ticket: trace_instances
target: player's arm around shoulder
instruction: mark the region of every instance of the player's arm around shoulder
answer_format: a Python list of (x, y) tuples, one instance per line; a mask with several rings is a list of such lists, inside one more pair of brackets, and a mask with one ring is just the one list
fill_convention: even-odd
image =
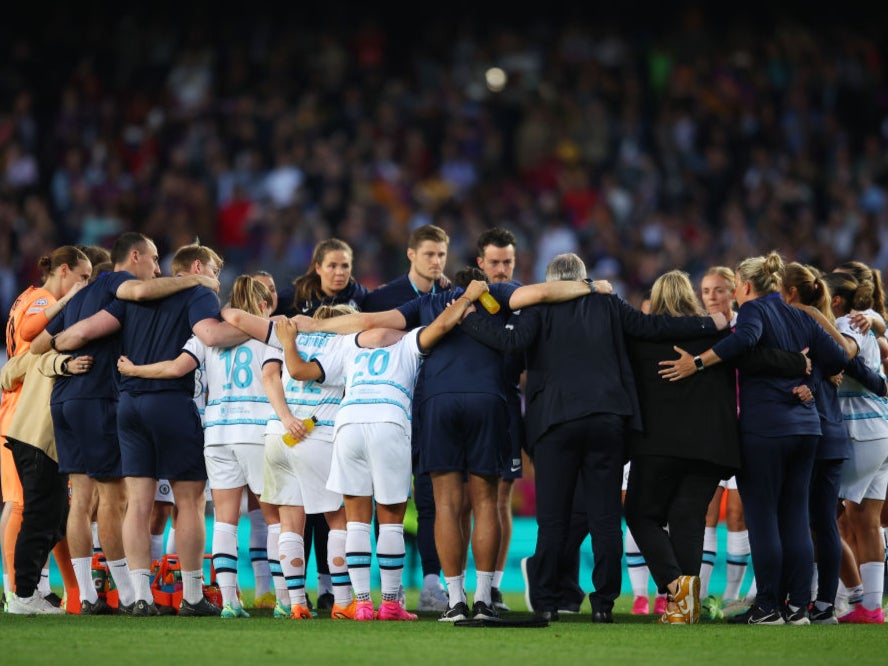
[(480, 280), (473, 280), (467, 287), (465, 292), (453, 301), (427, 326), (419, 333), (418, 342), (421, 350), (428, 351), (433, 347), (465, 317), (470, 311), (474, 311), (474, 302), (484, 293), (490, 291), (487, 282)]
[(115, 295), (121, 300), (140, 301), (157, 300), (196, 286), (204, 286), (215, 292), (219, 289), (219, 281), (206, 275), (190, 274), (177, 277), (163, 277), (147, 280), (132, 279), (122, 283), (118, 288)]

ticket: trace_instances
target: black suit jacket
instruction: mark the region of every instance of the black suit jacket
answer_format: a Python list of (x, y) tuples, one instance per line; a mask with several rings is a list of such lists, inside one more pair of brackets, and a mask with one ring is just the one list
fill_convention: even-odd
[(530, 451), (540, 437), (555, 425), (598, 413), (616, 414), (626, 417), (631, 428), (642, 429), (636, 386), (627, 351), (624, 335), (648, 339), (683, 339), (717, 331), (711, 317), (673, 317), (665, 315), (645, 315), (615, 295), (591, 294), (574, 300), (526, 308), (510, 320), (511, 328), (503, 328), (489, 318), (474, 314), (467, 317), (462, 325), (466, 333), (496, 349), (515, 351), (525, 349), (527, 354), (526, 407), (527, 444)]

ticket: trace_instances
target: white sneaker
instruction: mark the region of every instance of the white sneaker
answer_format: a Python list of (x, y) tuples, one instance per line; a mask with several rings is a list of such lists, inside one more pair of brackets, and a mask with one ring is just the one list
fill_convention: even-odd
[(437, 581), (431, 584), (424, 584), (419, 596), (417, 607), (417, 611), (430, 611), (443, 612), (448, 610), (449, 606), (449, 598), (447, 593), (441, 584)]
[(10, 595), (8, 602), (8, 607), (7, 612), (11, 614), (30, 615), (56, 615), (65, 614), (64, 608), (55, 607), (35, 591), (31, 596), (26, 598), (20, 597), (14, 593)]

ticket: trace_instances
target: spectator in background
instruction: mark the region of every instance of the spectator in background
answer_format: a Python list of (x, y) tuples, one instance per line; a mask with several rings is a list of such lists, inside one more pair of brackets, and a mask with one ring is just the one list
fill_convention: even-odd
[[(545, 50), (517, 24), (502, 29), (515, 45), (503, 64), (508, 78), (503, 89), (479, 87), (466, 73), (478, 70), (490, 39), (477, 32), (454, 39), (452, 57), (423, 59), (423, 76), (401, 89), (397, 70), (404, 59), (390, 60), (392, 43), (408, 54), (429, 40), (422, 28), (401, 34), (395, 22), (387, 25), (374, 49), (377, 77), (354, 77), (364, 69), (355, 52), (337, 51), (332, 81), (350, 81), (340, 87), (307, 73), (308, 59), (293, 58), (285, 76), (279, 65), (254, 71), (248, 57), (223, 53), (210, 43), (176, 39), (189, 30), (189, 21), (170, 22), (168, 48), (152, 62), (156, 88), (138, 86), (147, 46), (134, 37), (114, 77), (86, 57), (61, 58), (54, 49), (39, 54), (63, 62), (53, 83), (29, 77), (30, 58), (10, 58), (11, 76), (30, 83), (15, 95), (0, 131), (0, 151), (34, 156), (40, 178), (1, 185), (20, 209), (27, 194), (42, 199), (52, 215), (47, 246), (78, 241), (86, 211), (111, 210), (124, 226), (153, 234), (165, 254), (178, 225), (194, 236), (212, 240), (218, 211), (230, 200), (232, 181), (242, 184), (250, 201), (268, 203), (268, 182), (283, 206), (257, 209), (256, 227), (291, 238), (305, 222), (337, 237), (347, 211), (359, 209), (367, 224), (347, 240), (373, 263), (382, 262), (381, 282), (397, 276), (399, 265), (384, 260), (399, 253), (405, 225), (428, 222), (444, 226), (455, 240), (480, 219), (510, 225), (528, 248), (540, 248), (545, 219), (567, 225), (592, 265), (607, 252), (616, 252), (627, 299), (634, 303), (662, 270), (678, 266), (697, 279), (704, 266), (735, 263), (757, 245), (793, 247), (796, 257), (827, 267), (854, 257), (870, 263), (885, 256), (877, 221), (887, 206), (882, 178), (885, 142), (877, 95), (879, 39), (849, 15), (841, 39), (821, 39), (834, 20), (812, 10), (804, 23), (783, 22), (755, 40), (770, 46), (761, 52), (697, 38), (715, 20), (707, 8), (688, 8), (678, 12), (652, 11), (656, 49), (632, 38), (633, 16), (618, 13), (602, 35), (552, 15), (554, 51)], [(315, 34), (308, 22), (286, 28), (276, 20), (259, 51), (293, 55), (303, 42), (292, 35)], [(88, 48), (90, 39), (136, 23), (132, 15), (107, 14), (102, 28), (81, 32), (78, 48)], [(42, 43), (42, 24), (21, 21), (6, 44)], [(613, 73), (630, 61), (646, 63), (657, 76), (620, 78)], [(650, 250), (662, 252), (665, 263), (658, 272), (643, 271), (639, 259)], [(246, 30), (232, 31), (231, 54), (251, 53)], [(663, 238), (654, 240), (636, 233), (657, 219), (665, 222)], [(248, 248), (245, 271), (260, 263), (261, 243)], [(240, 26), (243, 20), (221, 9), (216, 15), (220, 25)], [(530, 250), (526, 270), (547, 259), (545, 252)], [(601, 75), (588, 82), (581, 73), (594, 66)], [(71, 13), (65, 20), (74, 27), (87, 18)], [(543, 94), (551, 81), (558, 81), (557, 94)], [(356, 34), (344, 28), (338, 36), (343, 42)], [(457, 182), (459, 195), (442, 183)], [(266, 102), (261, 91), (276, 90)]]

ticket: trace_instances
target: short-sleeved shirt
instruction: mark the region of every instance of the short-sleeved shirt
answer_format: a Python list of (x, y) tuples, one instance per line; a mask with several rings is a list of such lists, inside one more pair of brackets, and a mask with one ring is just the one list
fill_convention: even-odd
[[(327, 333), (299, 333), (297, 337), (297, 348), (301, 357), (307, 361), (317, 360), (323, 374), (319, 380), (300, 381), (293, 379), (286, 370), (281, 344), (275, 331), (271, 332), (263, 363), (278, 362), (282, 364), (281, 373), (286, 402), (291, 413), (297, 418), (303, 419), (314, 416), (317, 421), (311, 437), (332, 442), (336, 415), (339, 409), (345, 385), (344, 364), (340, 357), (347, 353), (347, 347), (338, 342), (345, 337)], [(272, 412), (268, 419), (266, 434), (284, 434), (284, 427), (278, 416)], [(327, 373), (326, 367), (340, 368), (339, 372)]]
[(226, 348), (208, 347), (193, 335), (183, 350), (194, 357), (199, 367), (203, 367), (209, 391), (207, 396), (203, 421), (205, 446), (246, 443), (263, 444), (265, 427), (272, 410), (262, 385), (261, 368), (267, 346), (257, 340), (248, 340), (237, 346)]
[(424, 356), (418, 345), (419, 328), (411, 331), (392, 346), (377, 348), (360, 348), (357, 344), (357, 334), (339, 337), (334, 344), (343, 346), (342, 354), (325, 354), (323, 358), (325, 370), (333, 377), (345, 372), (346, 378), (345, 394), (336, 417), (336, 431), (344, 425), (354, 423), (396, 423), (402, 426), (407, 434), (411, 432), (411, 417), (412, 402), (417, 372)]
[[(206, 410), (208, 389), (206, 369), (204, 364), (199, 362), (198, 366), (194, 372), (194, 386), (193, 399), (201, 419), (203, 424)], [(197, 360), (200, 353), (199, 347), (204, 345), (196, 336), (192, 336), (181, 350), (192, 355)]]
[[(888, 399), (874, 394), (864, 388), (862, 384), (845, 373), (838, 392), (839, 401), (841, 406), (845, 425), (851, 438), (860, 441), (888, 438)], [(836, 319), (836, 326), (841, 333), (855, 340), (859, 348), (859, 353), (869, 368), (875, 372), (881, 372), (881, 361), (878, 343), (872, 331), (862, 334), (852, 326), (848, 317), (844, 316)]]
[[(75, 352), (79, 355), (90, 355), (94, 360), (90, 372), (77, 375), (58, 377), (55, 383), (51, 403), (56, 404), (72, 399), (97, 398), (118, 399), (119, 375), (116, 364), (121, 352), (119, 332), (90, 341)], [(103, 272), (92, 282), (74, 296), (60, 313), (47, 325), (47, 331), (54, 335), (82, 320), (101, 311), (117, 300), (116, 295), (118, 288), (126, 281), (138, 279), (128, 271)]]
[[(417, 404), (436, 395), (446, 393), (490, 393), (506, 399), (502, 353), (478, 342), (456, 327), (437, 343), (435, 351), (422, 365), (416, 396)], [(463, 290), (457, 288), (452, 291), (416, 298), (398, 308), (406, 320), (408, 330), (420, 325), (428, 325), (446, 308), (447, 304), (462, 294)], [(490, 292), (501, 305), (500, 310), (495, 316), (482, 311), (484, 316), (494, 316), (503, 326), (507, 324), (510, 313), (507, 305), (512, 294), (519, 286), (514, 283), (498, 283), (490, 285)]]
[[(135, 365), (143, 365), (176, 358), (192, 334), (193, 327), (199, 322), (206, 319), (221, 319), (218, 296), (206, 286), (196, 286), (155, 301), (133, 302), (114, 301), (105, 309), (122, 323), (121, 337), (122, 351)], [(194, 391), (194, 372), (180, 378), (170, 379), (150, 379), (122, 376), (119, 390), (132, 393), (167, 391), (180, 391), (192, 396)]]

